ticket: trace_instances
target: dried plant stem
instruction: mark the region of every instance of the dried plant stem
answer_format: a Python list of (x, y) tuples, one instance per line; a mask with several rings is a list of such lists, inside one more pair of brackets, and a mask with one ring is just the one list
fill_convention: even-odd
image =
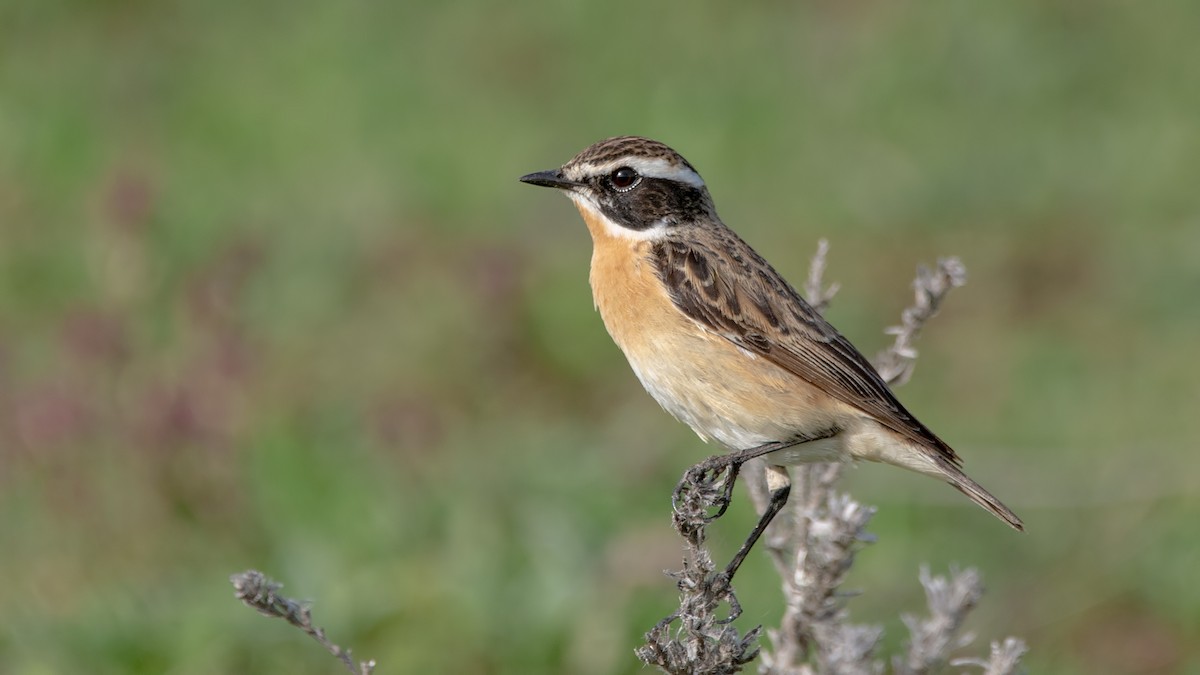
[(828, 240), (822, 238), (818, 241), (817, 250), (810, 262), (810, 266), (804, 290), (804, 294), (806, 299), (816, 312), (822, 313), (826, 310), (841, 286), (836, 283), (832, 283), (828, 286), (824, 285), (824, 276), (829, 248)]
[(968, 665), (980, 667), (984, 669), (983, 675), (1009, 675), (1020, 672), (1020, 660), (1029, 649), (1021, 639), (1013, 637), (1007, 637), (1003, 643), (992, 641), (990, 654), (988, 659), (958, 659), (951, 662), (954, 667)]
[(278, 592), (283, 586), (256, 570), (250, 570), (230, 576), (230, 580), (235, 589), (235, 597), (265, 616), (285, 619), (289, 623), (305, 632), (341, 661), (352, 675), (371, 675), (376, 664), (373, 660), (364, 661), (356, 664), (349, 649), (343, 649), (329, 640), (323, 629), (313, 624), (310, 609), (307, 604), (282, 596)]
[(922, 675), (938, 672), (946, 663), (951, 652), (968, 645), (973, 639), (972, 634), (961, 634), (961, 628), (968, 614), (977, 604), (983, 593), (982, 581), (976, 569), (968, 569), (961, 572), (952, 569), (950, 577), (933, 577), (927, 567), (922, 567), (919, 574), (920, 582), (925, 590), (930, 616), (922, 618), (906, 614), (901, 617), (911, 636), (904, 657), (893, 657), (893, 672), (899, 675)]
[(966, 283), (966, 268), (958, 258), (940, 258), (935, 268), (931, 270), (923, 265), (918, 267), (917, 275), (913, 283), (914, 303), (903, 311), (900, 325), (885, 329), (885, 333), (896, 336), (893, 344), (875, 356), (874, 365), (881, 376), (892, 386), (900, 386), (906, 383), (913, 373), (918, 353), (913, 345), (922, 328), (938, 311), (943, 300), (951, 289), (960, 287)]
[[(660, 622), (646, 634), (647, 643), (635, 652), (641, 660), (673, 675), (693, 673), (735, 673), (757, 656), (757, 641), (760, 630), (756, 628), (742, 637), (731, 622), (740, 612), (740, 607), (730, 584), (721, 576), (715, 574), (716, 567), (704, 544), (707, 524), (713, 519), (708, 514), (708, 509), (722, 497), (721, 474), (690, 470), (675, 491), (673, 519), (676, 530), (684, 540), (683, 568), (674, 574), (680, 593), (680, 608)], [(729, 616), (722, 616), (719, 612), (721, 604), (729, 605)], [(672, 626), (677, 620), (680, 626), (672, 631)]]

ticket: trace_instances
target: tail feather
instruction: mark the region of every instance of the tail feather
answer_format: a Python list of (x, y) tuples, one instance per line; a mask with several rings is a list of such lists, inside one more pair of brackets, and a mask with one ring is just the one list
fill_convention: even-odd
[(964, 473), (958, 466), (959, 462), (952, 450), (908, 442), (896, 442), (901, 440), (893, 433), (877, 425), (865, 425), (842, 439), (843, 451), (853, 458), (886, 463), (946, 481), (977, 504), (1003, 521), (1016, 530), (1023, 531), (1024, 527), (1020, 518), (994, 496)]
[(1017, 531), (1024, 531), (1024, 526), (1022, 521), (1016, 514), (980, 485), (964, 473), (961, 469), (947, 462), (938, 462), (942, 475), (948, 483), (986, 510), (1002, 520)]

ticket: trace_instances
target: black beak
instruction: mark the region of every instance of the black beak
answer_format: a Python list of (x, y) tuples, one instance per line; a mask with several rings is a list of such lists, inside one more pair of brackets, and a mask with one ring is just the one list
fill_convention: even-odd
[(563, 175), (561, 171), (556, 169), (532, 173), (521, 177), (520, 181), (526, 183), (539, 186), (570, 190), (582, 184), (566, 179)]

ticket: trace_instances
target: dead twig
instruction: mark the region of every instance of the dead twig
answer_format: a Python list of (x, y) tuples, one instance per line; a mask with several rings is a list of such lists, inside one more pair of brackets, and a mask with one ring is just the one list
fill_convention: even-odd
[(310, 609), (307, 604), (286, 597), (279, 594), (282, 584), (275, 582), (257, 569), (231, 575), (230, 580), (235, 589), (235, 597), (264, 616), (281, 618), (309, 635), (343, 663), (352, 675), (371, 675), (376, 665), (374, 660), (363, 661), (356, 664), (349, 649), (344, 649), (335, 644), (327, 638), (323, 629), (313, 624)]

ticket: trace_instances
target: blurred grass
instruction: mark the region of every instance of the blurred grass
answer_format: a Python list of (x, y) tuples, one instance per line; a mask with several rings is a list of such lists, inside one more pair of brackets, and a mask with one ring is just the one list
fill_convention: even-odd
[[(1199, 671), (1197, 426), (1200, 250), (1197, 5), (1188, 2), (772, 3), (708, 9), (628, 2), (533, 6), (393, 3), (0, 0), (0, 576), (0, 672), (333, 672), (335, 664), (297, 633), (237, 607), (225, 577), (258, 566), (309, 598), (334, 638), (383, 663), (382, 672), (634, 672), (638, 637), (673, 605), (672, 585), (660, 572), (678, 558), (667, 516), (669, 490), (688, 463), (711, 452), (658, 410), (632, 378), (589, 305), (586, 234), (569, 204), (515, 182), (610, 134), (645, 133), (677, 146), (705, 175), (726, 220), (797, 280), (820, 235), (833, 241), (830, 276), (844, 284), (830, 317), (869, 354), (905, 302), (915, 263), (960, 254), (972, 275), (922, 341), (922, 364), (901, 397), (963, 453), (973, 474), (1024, 516), (1031, 532), (1016, 538), (942, 486), (872, 465), (851, 473), (850, 489), (879, 508), (879, 544), (858, 558), (856, 618), (887, 623), (891, 645), (905, 636), (897, 614), (920, 607), (917, 565), (977, 564), (991, 588), (973, 623), (982, 637), (1025, 636), (1034, 673)], [(777, 577), (756, 557), (741, 578), (746, 627), (778, 617)], [(752, 517), (741, 502), (716, 534), (730, 551)]]

